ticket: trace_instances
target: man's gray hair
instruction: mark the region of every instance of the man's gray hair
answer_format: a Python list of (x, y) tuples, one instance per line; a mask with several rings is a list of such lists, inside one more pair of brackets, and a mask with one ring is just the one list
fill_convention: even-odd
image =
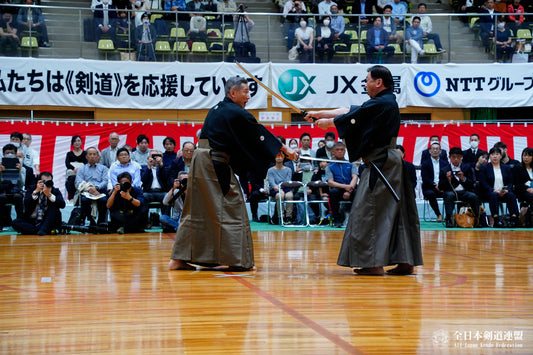
[(225, 95), (228, 96), (231, 90), (237, 87), (239, 87), (243, 84), (247, 84), (247, 79), (242, 77), (235, 76), (228, 79), (225, 86)]
[(99, 157), (100, 155), (100, 151), (98, 150), (99, 149), (93, 146), (89, 147), (84, 151), (88, 152), (89, 149), (94, 149)]

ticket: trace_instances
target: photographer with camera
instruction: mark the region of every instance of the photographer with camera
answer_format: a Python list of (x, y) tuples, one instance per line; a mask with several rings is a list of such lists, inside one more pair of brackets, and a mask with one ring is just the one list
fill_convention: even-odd
[(171, 216), (162, 214), (160, 217), (160, 222), (164, 233), (172, 233), (177, 231), (183, 207), (187, 185), (188, 173), (184, 171), (180, 171), (177, 179), (175, 179), (172, 187), (168, 193), (164, 196), (163, 203), (166, 206), (172, 206), (171, 212)]
[(479, 217), (480, 205), (480, 201), (475, 192), (475, 175), (472, 165), (462, 162), (463, 158), (463, 151), (458, 147), (452, 147), (449, 152), (450, 163), (440, 176), (439, 188), (444, 192), (443, 200), (444, 200), (446, 228), (450, 228), (454, 227), (454, 202), (459, 201), (467, 203), (472, 209), (476, 219)]
[(110, 214), (110, 220), (109, 230), (121, 234), (133, 232), (144, 232), (144, 227), (146, 223), (145, 215), (146, 213), (145, 209), (143, 193), (141, 189), (132, 185), (132, 177), (128, 172), (124, 172), (118, 175), (116, 183), (108, 199), (107, 204)]
[(234, 16), (235, 33), (234, 38), (234, 47), (236, 60), (241, 61), (249, 62), (251, 61), (255, 62), (258, 60), (251, 60), (248, 58), (256, 58), (256, 49), (255, 44), (251, 43), (249, 33), (254, 26), (254, 23), (244, 11), (246, 7), (242, 4), (239, 4), (238, 10), (241, 14)]
[(20, 159), (16, 156), (17, 152), (17, 146), (11, 143), (4, 145), (2, 152), (4, 157), (0, 157), (0, 227), (6, 227), (11, 225), (11, 211), (10, 207), (8, 208), (7, 204), (13, 204), (15, 207), (17, 218), (21, 218), (23, 215), (23, 192), (26, 176), (26, 171)]
[(14, 230), (22, 234), (31, 235), (37, 234), (42, 236), (52, 234), (53, 230), (60, 229), (62, 221), (60, 209), (65, 208), (65, 201), (59, 189), (54, 187), (52, 174), (46, 171), (39, 174), (37, 184), (28, 189), (24, 198), (25, 212), (23, 218), (18, 218), (13, 221), (13, 226)]

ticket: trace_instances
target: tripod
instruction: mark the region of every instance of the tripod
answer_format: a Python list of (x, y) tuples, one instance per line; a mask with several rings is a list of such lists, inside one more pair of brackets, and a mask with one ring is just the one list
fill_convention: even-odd
[(235, 32), (234, 40), (235, 58), (241, 58), (254, 57), (256, 56), (255, 45), (252, 43), (250, 41), (248, 26), (248, 20), (247, 16), (243, 14), (239, 14), (238, 17)]

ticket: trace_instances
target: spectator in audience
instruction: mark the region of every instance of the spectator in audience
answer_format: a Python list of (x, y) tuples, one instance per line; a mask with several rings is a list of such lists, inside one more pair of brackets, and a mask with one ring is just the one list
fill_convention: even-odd
[(189, 1), (186, 5), (186, 10), (190, 12), (196, 12), (192, 14), (190, 14), (191, 18), (194, 16), (202, 16), (197, 13), (206, 11), (204, 4), (199, 0), (191, 0), (193, 1)]
[(148, 1), (144, 0), (129, 0), (132, 4), (132, 9), (136, 11), (133, 12), (134, 18), (134, 24), (135, 28), (136, 28), (142, 25), (145, 14), (149, 15), (148, 16), (148, 20), (150, 20), (149, 16), (150, 12), (150, 7)]
[(105, 34), (109, 36), (114, 43), (116, 38), (116, 33), (115, 22), (117, 17), (116, 8), (115, 6), (110, 4), (108, 0), (102, 0), (102, 4), (95, 7), (94, 16), (95, 21), (96, 25), (96, 41), (98, 42), (100, 39), (102, 34)]
[[(235, 2), (233, 1), (223, 0), (217, 4), (217, 12), (224, 13), (238, 12), (237, 11), (237, 6)], [(233, 19), (233, 17), (230, 13), (229, 15), (222, 15), (219, 20), (223, 22), (224, 25), (232, 23)]]
[(105, 166), (109, 169), (110, 168), (112, 163), (116, 161), (116, 153), (118, 149), (118, 145), (120, 138), (118, 134), (114, 132), (109, 135), (108, 141), (110, 145), (106, 148), (102, 150), (100, 163)]
[(293, 1), (293, 6), (286, 15), (284, 11), (284, 25), (285, 33), (287, 37), (287, 47), (288, 49), (292, 48), (294, 44), (295, 32), (298, 27), (300, 22), (304, 18), (302, 16), (306, 14), (304, 2), (300, 1)]
[[(388, 63), (393, 55), (395, 50), (394, 47), (388, 45), (389, 41), (389, 36), (388, 32), (383, 29), (382, 24), (382, 18), (378, 16), (374, 18), (373, 27), (367, 31), (367, 45), (366, 49), (367, 57), (367, 61), (370, 63)], [(376, 59), (374, 61), (374, 53), (377, 53)]]
[(337, 5), (332, 5), (330, 10), (331, 14), (330, 22), (330, 26), (334, 32), (334, 40), (339, 40), (348, 46), (350, 40), (350, 36), (344, 33), (345, 29), (345, 20), (343, 16), (339, 14), (339, 10)]
[[(91, 7), (93, 14), (95, 10), (97, 5), (102, 5), (103, 3), (103, 1), (101, 0), (92, 0), (91, 3)], [(126, 8), (124, 7), (119, 7), (118, 4), (116, 4), (114, 5), (118, 8)], [(112, 4), (112, 0), (109, 0), (108, 4), (110, 5)], [(116, 3), (120, 2), (119, 0), (115, 0)]]
[[(165, 0), (163, 4), (163, 8), (165, 12), (163, 16), (163, 20), (170, 22), (179, 22), (180, 27), (186, 28), (185, 25), (186, 25), (185, 20), (188, 24), (190, 17), (188, 14), (183, 14), (179, 12), (186, 11), (187, 7), (185, 0)], [(171, 24), (169, 23), (168, 27), (170, 28)]]
[(511, 169), (513, 169), (521, 164), (520, 163), (520, 162), (516, 160), (509, 157), (507, 153), (507, 145), (503, 142), (498, 142), (494, 144), (494, 147), (499, 148), (501, 151), (501, 155), (502, 155), (501, 159), (501, 163), (503, 164), (510, 165)]
[(317, 158), (318, 156), (318, 150), (320, 150), (322, 148), (326, 147), (326, 140), (324, 139), (322, 139), (318, 141), (317, 146), (318, 147), (317, 152)]
[(330, 0), (322, 0), (322, 1), (318, 3), (318, 13), (321, 15), (331, 15), (331, 7), (332, 5), (336, 5), (338, 4)]
[(184, 171), (178, 173), (178, 178), (174, 180), (172, 187), (165, 195), (163, 199), (163, 205), (167, 206), (171, 206), (170, 216), (163, 214), (160, 217), (160, 222), (164, 233), (169, 233), (176, 232), (179, 224), (184, 203), (187, 185), (188, 173)]
[(67, 170), (66, 175), (67, 179), (65, 184), (68, 196), (68, 199), (72, 201), (76, 192), (76, 188), (75, 184), (76, 176), (78, 169), (87, 164), (86, 153), (81, 147), (82, 145), (82, 140), (80, 135), (74, 135), (71, 140), (71, 145), (74, 149), (66, 154), (65, 163)]
[(323, 158), (332, 159), (332, 154), (336, 139), (336, 136), (334, 132), (329, 131), (325, 133), (325, 146), (318, 149), (316, 153), (316, 157), (319, 158)]
[(418, 59), (418, 55), (423, 55), (426, 53), (423, 49), (423, 42), (422, 44), (423, 32), (420, 26), (420, 17), (416, 16), (412, 18), (411, 26), (405, 30), (405, 37), (407, 42), (411, 48), (411, 64), (416, 64)]
[(511, 0), (507, 6), (507, 13), (514, 14), (518, 15), (508, 15), (508, 19), (509, 29), (511, 29), (514, 36), (518, 35), (517, 34), (517, 30), (523, 28), (527, 28), (527, 24), (525, 21), (525, 16), (523, 15), (525, 11), (524, 7), (520, 4), (520, 0)]
[(241, 14), (234, 16), (234, 24), (235, 28), (234, 39), (234, 46), (235, 54), (236, 58), (256, 58), (256, 49), (255, 45), (250, 40), (250, 32), (254, 26), (254, 23), (246, 13), (241, 13)]
[(189, 25), (189, 29), (186, 34), (189, 36), (189, 40), (195, 42), (205, 42), (207, 37), (206, 32), (207, 20), (199, 13), (191, 14), (191, 17)]
[(481, 168), (485, 165), (487, 164), (489, 156), (488, 152), (482, 152), (478, 157), (476, 161), (473, 165), (474, 172), (475, 176), (475, 191), (478, 196), (481, 196), (481, 188), (480, 184)]
[[(460, 12), (465, 14), (470, 13), (477, 13), (481, 11), (481, 4), (485, 1), (481, 0), (459, 0), (458, 5), (457, 12)], [(460, 19), (465, 25), (469, 23), (470, 16), (461, 16)]]
[(136, 138), (137, 145), (135, 150), (131, 154), (131, 160), (136, 162), (142, 166), (147, 166), (147, 159), (149, 158), (150, 154), (149, 146), (150, 142), (149, 138), (146, 135), (142, 134)]
[(90, 147), (86, 151), (87, 164), (79, 168), (76, 177), (76, 190), (80, 193), (81, 209), (83, 218), (81, 223), (84, 224), (84, 219), (87, 218), (90, 225), (100, 225), (106, 222), (107, 212), (107, 198), (108, 176), (109, 172), (107, 167), (99, 163), (100, 155), (98, 149), (94, 147)]
[(177, 157), (177, 155), (175, 151), (176, 143), (175, 139), (171, 137), (166, 137), (163, 141), (163, 146), (165, 150), (163, 153), (163, 163), (166, 169), (170, 169), (171, 165), (172, 167), (172, 163)]
[[(420, 164), (421, 164), (425, 161), (430, 160), (431, 157), (430, 152), (430, 148), (428, 148), (423, 151), (422, 151)], [(436, 143), (440, 145), (440, 138), (438, 135), (434, 135), (432, 136), (431, 136), (429, 141), (430, 141), (429, 147), (431, 147), (432, 144)], [(441, 159), (447, 162), (448, 160), (447, 150), (441, 148), (441, 152), (440, 159)]]
[(157, 36), (155, 28), (150, 22), (149, 16), (146, 12), (142, 17), (142, 24), (136, 27), (135, 32), (135, 38), (137, 45), (137, 61), (156, 61), (154, 44)]
[(26, 171), (20, 159), (16, 157), (17, 147), (9, 142), (2, 149), (3, 157), (0, 157), (0, 227), (6, 227), (12, 224), (10, 208), (7, 204), (11, 204), (15, 207), (17, 218), (22, 218), (23, 214), (23, 193), (26, 177)]
[(401, 155), (408, 172), (413, 190), (416, 190), (417, 183), (416, 168), (413, 163), (410, 162), (405, 160), (405, 150), (403, 146), (401, 145), (396, 145), (396, 149), (400, 152)]
[(480, 202), (478, 197), (475, 192), (475, 174), (472, 166), (468, 164), (462, 163), (463, 153), (459, 147), (454, 147), (450, 149), (450, 162), (443, 174), (440, 175), (439, 188), (444, 192), (445, 222), (447, 228), (454, 228), (454, 216), (453, 214), (455, 201), (460, 201), (468, 203), (472, 209), (476, 220), (479, 218)]
[(505, 28), (505, 22), (503, 18), (499, 16), (498, 20), (497, 29), (495, 36), (493, 40), (495, 44), (496, 52), (496, 58), (498, 62), (510, 62), (514, 49), (511, 44), (512, 44), (512, 36), (510, 30)]
[(352, 14), (357, 15), (362, 15), (357, 17), (350, 17), (350, 22), (357, 24), (360, 24), (360, 30), (364, 30), (369, 29), (372, 25), (372, 17), (367, 15), (372, 15), (373, 13), (382, 12), (377, 10), (378, 8), (376, 0), (355, 0), (352, 9)]
[(463, 151), (463, 158), (462, 163), (474, 164), (476, 163), (480, 155), (487, 153), (486, 151), (479, 149), (479, 144), (480, 138), (478, 134), (475, 133), (470, 136), (469, 142), (470, 144), (470, 148)]
[(247, 202), (249, 202), (253, 222), (260, 222), (258, 215), (258, 206), (259, 202), (268, 198), (269, 192), (265, 187), (265, 180), (260, 178), (255, 174), (250, 171), (247, 175), (247, 180), (250, 182), (251, 190), (247, 197)]
[[(39, 46), (49, 47), (48, 40), (48, 35), (44, 17), (41, 9), (32, 7), (20, 7), (17, 18), (18, 29), (20, 32), (24, 31), (28, 31), (37, 32), (37, 39), (38, 37)], [(26, 0), (25, 3), (27, 5), (34, 5), (34, 0)]]
[[(299, 187), (294, 194), (294, 200), (304, 200), (304, 194), (306, 194), (308, 200), (317, 200), (319, 196), (314, 195), (315, 191), (306, 185), (314, 179), (315, 175), (315, 170), (311, 161), (306, 159), (310, 155), (304, 154), (300, 156), (300, 160), (296, 171), (292, 176), (292, 180), (295, 181), (301, 182), (304, 186)], [(316, 217), (314, 216), (319, 216), (319, 206), (316, 204), (311, 204), (311, 211), (307, 211), (310, 217), (311, 223), (315, 223)], [(302, 218), (302, 220), (297, 222), (297, 224), (301, 224), (305, 220), (305, 216), (303, 216), (303, 210), (300, 205), (297, 205), (298, 214), (298, 218)]]
[(397, 28), (403, 28), (403, 22), (408, 9), (408, 5), (403, 1), (399, 0), (392, 0), (394, 1), (390, 1), (387, 5), (391, 6), (392, 10), (391, 14), (394, 21), (396, 22)]
[(284, 182), (288, 182), (292, 180), (292, 174), (291, 170), (283, 164), (284, 156), (282, 153), (278, 153), (275, 159), (275, 165), (267, 170), (267, 180), (268, 178), (270, 188), (269, 195), (276, 199), (276, 212), (272, 218), (273, 224), (278, 224), (278, 218), (281, 217), (288, 222), (292, 220), (293, 208), (293, 204), (286, 204), (285, 215), (283, 217), (283, 211), (278, 210), (280, 204), (278, 200), (284, 201), (285, 200), (293, 200), (293, 191), (291, 187), (282, 188), (280, 185)]
[(286, 15), (290, 12), (296, 9), (296, 7), (301, 7), (305, 14), (307, 11), (305, 3), (299, 0), (287, 0), (283, 6), (282, 4), (282, 8), (283, 18), (286, 19), (287, 17)]
[(32, 148), (30, 147), (32, 140), (32, 136), (28, 133), (24, 133), (22, 143), (26, 146), (24, 158), (24, 165), (32, 168), (35, 175), (38, 175), (40, 171), (40, 154)]
[[(4, 14), (8, 13), (12, 15), (13, 20), (15, 21), (19, 11), (20, 7), (2, 6), (0, 6), (0, 14)], [(10, 0), (0, 0), (0, 4), (12, 4)]]
[(499, 216), (499, 202), (506, 202), (508, 208), (511, 216), (511, 227), (514, 227), (518, 221), (518, 207), (516, 198), (513, 187), (513, 175), (510, 167), (501, 163), (502, 157), (502, 151), (496, 147), (492, 147), (489, 152), (489, 164), (484, 165), (481, 169), (480, 173), (481, 197), (483, 201), (489, 202), (490, 211), (494, 220), (494, 227), (501, 228), (505, 226)]
[(321, 21), (321, 25), (316, 28), (316, 50), (319, 64), (324, 62), (324, 56), (326, 53), (326, 62), (331, 63), (334, 53), (335, 53), (333, 44), (335, 32), (330, 26), (331, 20), (329, 16), (324, 16)]
[[(283, 164), (291, 169), (291, 174), (293, 174), (296, 172), (298, 172), (297, 169), (299, 163), (299, 159), (295, 160), (290, 160), (286, 158), (285, 159)], [(298, 146), (298, 142), (295, 138), (291, 138), (288, 144), (291, 149), (293, 149), (300, 155)]]
[(427, 8), (425, 3), (419, 3), (418, 8), (418, 12), (420, 19), (420, 27), (423, 32), (423, 37), (429, 40), (433, 40), (438, 53), (443, 53), (447, 51), (443, 48), (441, 43), (439, 34), (435, 33), (432, 33), (432, 21), (430, 16), (426, 15)]
[(184, 171), (188, 173), (192, 159), (196, 146), (191, 142), (184, 142), (181, 150), (182, 154), (179, 158), (175, 159), (167, 170), (168, 182), (168, 186), (171, 186), (173, 184), (174, 180), (178, 178), (178, 172)]
[(516, 171), (516, 194), (518, 199), (521, 203), (520, 217), (523, 218), (522, 225), (526, 227), (531, 227), (533, 224), (532, 216), (533, 206), (533, 148), (527, 146), (522, 152), (522, 163)]
[(313, 48), (314, 32), (312, 28), (307, 26), (306, 18), (302, 17), (300, 20), (300, 27), (295, 30), (295, 36), (297, 40), (297, 45), (301, 63), (309, 63), (313, 62)]
[(0, 18), (0, 54), (5, 55), (12, 55), (17, 54), (20, 41), (20, 39), (16, 32), (19, 31), (15, 27), (13, 23), (13, 14), (7, 12), (2, 14)]
[(391, 15), (392, 11), (392, 7), (389, 5), (385, 5), (383, 11), (382, 24), (382, 28), (388, 33), (389, 37), (389, 43), (393, 43), (400, 44), (401, 49), (403, 50), (403, 38), (402, 34), (397, 32), (397, 27), (396, 22), (392, 19)]
[(25, 159), (27, 147), (26, 145), (22, 143), (23, 139), (23, 135), (19, 132), (12, 132), (10, 135), (10, 143), (14, 145), (17, 149), (15, 156), (19, 158), (23, 168), (25, 169), (25, 182), (24, 186), (26, 189), (30, 187), (35, 183), (34, 180), (35, 177), (33, 172), (33, 168), (30, 166), (25, 164)]
[[(169, 188), (168, 181), (168, 177), (164, 168), (162, 159), (163, 157), (162, 152), (155, 150), (151, 150), (147, 159), (147, 166), (143, 167), (141, 173), (141, 178), (145, 204), (147, 205), (152, 202), (162, 202), (165, 195)], [(166, 208), (162, 208), (162, 213), (168, 215), (169, 210)]]
[(113, 189), (108, 199), (107, 204), (110, 214), (110, 220), (109, 231), (115, 231), (120, 234), (135, 232), (144, 232), (144, 227), (146, 222), (145, 217), (145, 210), (143, 194), (142, 190), (138, 187), (132, 185), (132, 176), (127, 172), (121, 172), (116, 178)]
[(111, 186), (115, 186), (119, 182), (118, 176), (124, 172), (128, 172), (131, 182), (135, 188), (140, 188), (141, 186), (140, 166), (136, 163), (131, 163), (130, 152), (126, 147), (122, 147), (117, 150), (117, 155), (116, 155), (118, 162), (113, 166), (109, 170), (109, 178)]
[[(356, 192), (356, 188), (358, 180), (358, 173), (356, 163), (329, 163), (326, 168), (326, 179), (329, 186), (329, 202), (332, 213), (333, 221), (334, 226), (338, 228), (342, 227), (344, 220), (344, 216), (342, 213), (340, 203), (342, 201), (353, 201)], [(333, 151), (333, 156), (335, 160), (345, 161), (344, 155), (345, 157), (346, 149), (345, 144), (341, 142), (337, 142), (334, 146)]]
[(53, 186), (53, 177), (51, 173), (45, 171), (39, 174), (38, 181), (36, 185), (26, 191), (24, 199), (25, 212), (23, 218), (18, 218), (13, 221), (13, 229), (22, 234), (31, 235), (36, 234), (41, 236), (52, 234), (53, 230), (60, 229), (62, 222), (61, 213), (60, 209), (65, 208), (65, 202), (59, 189)]
[(439, 143), (432, 143), (430, 149), (430, 154), (431, 158), (421, 163), (422, 190), (424, 197), (429, 203), (434, 212), (437, 217), (436, 221), (441, 223), (443, 218), (438, 206), (437, 199), (443, 197), (443, 192), (439, 186), (439, 182), (441, 178), (440, 175), (446, 171), (448, 167), (448, 161), (441, 158), (441, 149)]
[(482, 40), (482, 43), (485, 48), (485, 52), (489, 53), (490, 49), (489, 38), (494, 36), (494, 26), (495, 20), (494, 16), (500, 13), (494, 9), (494, 0), (487, 0), (485, 3), (486, 9), (482, 10), (480, 14), (480, 36)]
[(305, 132), (301, 134), (300, 138), (300, 142), (301, 146), (299, 154), (302, 155), (308, 155), (313, 158), (317, 156), (315, 150), (311, 149), (311, 137), (309, 133)]

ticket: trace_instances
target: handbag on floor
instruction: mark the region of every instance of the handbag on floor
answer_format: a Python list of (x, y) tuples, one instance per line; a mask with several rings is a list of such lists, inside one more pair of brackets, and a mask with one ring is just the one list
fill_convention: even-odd
[(468, 207), (461, 207), (458, 214), (457, 212), (455, 215), (455, 220), (458, 227), (465, 228), (473, 228), (475, 223), (475, 217), (472, 208)]

